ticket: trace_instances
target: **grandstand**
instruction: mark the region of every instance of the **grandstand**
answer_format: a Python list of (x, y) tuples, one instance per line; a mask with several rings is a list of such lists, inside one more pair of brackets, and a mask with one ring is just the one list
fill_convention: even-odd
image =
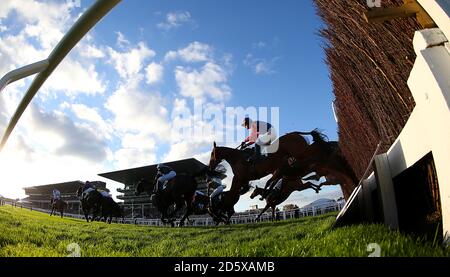
[[(99, 176), (124, 184), (125, 187), (116, 190), (123, 195), (117, 195), (117, 198), (124, 201), (123, 203), (125, 215), (125, 217), (138, 218), (155, 218), (159, 217), (157, 210), (152, 204), (150, 196), (144, 193), (138, 196), (135, 195), (135, 184), (142, 179), (150, 180), (154, 180), (157, 172), (157, 164), (152, 165), (128, 169), (106, 173), (99, 174)], [(188, 159), (164, 163), (174, 169), (179, 174), (183, 173), (196, 175), (206, 168), (206, 165), (194, 158)], [(197, 179), (198, 185), (198, 190), (206, 193), (207, 187), (206, 180), (204, 175), (200, 175)], [(222, 179), (226, 177), (226, 175), (222, 175)]]

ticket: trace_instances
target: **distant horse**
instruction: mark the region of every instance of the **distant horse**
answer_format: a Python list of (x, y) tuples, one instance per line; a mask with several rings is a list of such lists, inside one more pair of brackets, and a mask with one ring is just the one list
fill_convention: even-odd
[[(209, 214), (212, 218), (215, 223), (215, 225), (218, 225), (223, 219), (219, 217), (214, 213), (213, 214), (210, 205), (210, 197), (204, 194), (196, 192), (192, 203), (193, 209), (192, 215), (202, 215)], [(187, 220), (190, 221), (189, 216), (191, 215), (188, 215)]]
[(101, 208), (101, 201), (103, 197), (101, 193), (97, 190), (96, 189), (92, 189), (88, 194), (85, 195), (83, 194), (84, 190), (84, 186), (80, 186), (77, 191), (77, 195), (80, 200), (81, 204), (81, 208), (85, 217), (87, 222), (89, 222), (89, 215), (92, 209), (93, 213), (92, 214), (92, 221), (96, 220)]
[(60, 199), (54, 200), (52, 198), (52, 202), (51, 205), (52, 209), (50, 215), (51, 216), (57, 211), (60, 213), (61, 217), (62, 219), (63, 217), (64, 210), (66, 210), (68, 205), (66, 202)]
[(223, 191), (220, 200), (214, 205), (209, 207), (210, 214), (213, 215), (213, 218), (216, 218), (215, 222), (217, 226), (220, 222), (226, 223), (224, 224), (229, 225), (231, 217), (235, 214), (234, 206), (239, 198), (237, 198), (236, 202), (231, 204), (230, 206), (228, 202), (225, 202), (229, 199), (233, 199), (229, 196), (230, 192), (231, 191), (225, 191), (224, 193)]
[[(168, 223), (174, 226), (173, 222), (175, 221), (174, 217), (178, 211), (180, 211), (185, 204), (186, 206), (186, 211), (180, 222), (180, 226), (183, 226), (187, 217), (193, 213), (193, 207), (192, 203), (197, 187), (197, 183), (195, 176), (187, 174), (178, 174), (168, 182), (165, 189), (157, 192), (153, 198), (153, 203), (161, 214), (161, 221), (164, 223)], [(146, 191), (150, 196), (153, 195), (153, 191), (157, 181), (157, 177), (153, 182), (149, 182), (148, 180), (142, 179), (137, 183), (135, 193), (138, 195)], [(174, 205), (175, 203), (175, 209), (169, 213), (169, 208)]]
[(110, 197), (103, 197), (101, 200), (101, 217), (104, 221), (109, 223), (109, 225), (112, 221), (112, 218), (115, 217), (116, 219), (121, 218), (123, 223), (124, 219), (124, 214), (122, 208)]
[(293, 179), (283, 178), (277, 182), (282, 182), (281, 189), (273, 189), (267, 194), (267, 190), (263, 188), (256, 187), (250, 197), (252, 199), (259, 195), (266, 195), (266, 205), (260, 213), (256, 219), (256, 222), (261, 217), (263, 213), (267, 211), (270, 207), (272, 210), (272, 220), (275, 220), (275, 210), (276, 206), (282, 203), (295, 191), (302, 191), (310, 188), (314, 190), (318, 193), (321, 187), (315, 185), (310, 182), (303, 183), (301, 179)]

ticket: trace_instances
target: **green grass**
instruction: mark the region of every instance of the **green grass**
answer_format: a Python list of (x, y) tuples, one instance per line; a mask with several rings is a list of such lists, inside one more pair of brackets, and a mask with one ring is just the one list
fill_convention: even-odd
[(381, 225), (359, 225), (334, 229), (330, 228), (337, 214), (332, 214), (274, 223), (266, 223), (212, 227), (194, 227), (176, 228), (154, 227), (114, 224), (108, 225), (100, 222), (90, 223), (76, 219), (52, 217), (46, 214), (8, 206), (0, 206), (0, 256), (68, 256), (67, 246), (72, 243), (80, 244), (81, 256), (138, 256), (155, 257), (168, 256), (172, 257), (183, 256), (226, 256), (252, 257), (303, 256), (368, 256), (367, 247), (368, 243), (379, 243), (382, 256), (450, 256), (450, 250), (432, 244), (421, 239), (390, 231)]

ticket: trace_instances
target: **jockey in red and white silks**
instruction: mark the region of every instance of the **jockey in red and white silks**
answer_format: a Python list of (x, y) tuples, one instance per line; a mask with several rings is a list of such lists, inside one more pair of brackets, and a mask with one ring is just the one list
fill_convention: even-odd
[(245, 117), (244, 122), (243, 121), (242, 126), (250, 130), (249, 136), (242, 142), (241, 147), (246, 147), (255, 144), (255, 157), (257, 161), (260, 158), (261, 152), (265, 155), (271, 153), (276, 152), (277, 149), (273, 149), (273, 147), (269, 147), (277, 138), (277, 134), (275, 128), (269, 123), (261, 121), (252, 121), (249, 117)]

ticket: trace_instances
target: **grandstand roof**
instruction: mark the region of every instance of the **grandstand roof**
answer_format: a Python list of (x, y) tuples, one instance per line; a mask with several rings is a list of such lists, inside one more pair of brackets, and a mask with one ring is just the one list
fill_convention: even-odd
[[(141, 167), (123, 170), (100, 174), (98, 175), (124, 184), (132, 184), (136, 183), (143, 178), (147, 180), (153, 180), (156, 175), (157, 171), (157, 164)], [(194, 158), (187, 159), (178, 161), (163, 163), (174, 169), (177, 173), (181, 173), (194, 174), (198, 173), (207, 166)]]
[[(80, 186), (84, 184), (84, 182), (77, 180), (79, 181), (74, 181), (59, 183), (36, 186), (28, 187), (24, 188), (26, 194), (28, 195), (37, 193), (42, 194), (51, 194), (54, 188), (58, 189), (61, 193), (74, 193)], [(96, 182), (95, 186), (98, 188), (106, 189), (106, 183), (102, 182)]]

